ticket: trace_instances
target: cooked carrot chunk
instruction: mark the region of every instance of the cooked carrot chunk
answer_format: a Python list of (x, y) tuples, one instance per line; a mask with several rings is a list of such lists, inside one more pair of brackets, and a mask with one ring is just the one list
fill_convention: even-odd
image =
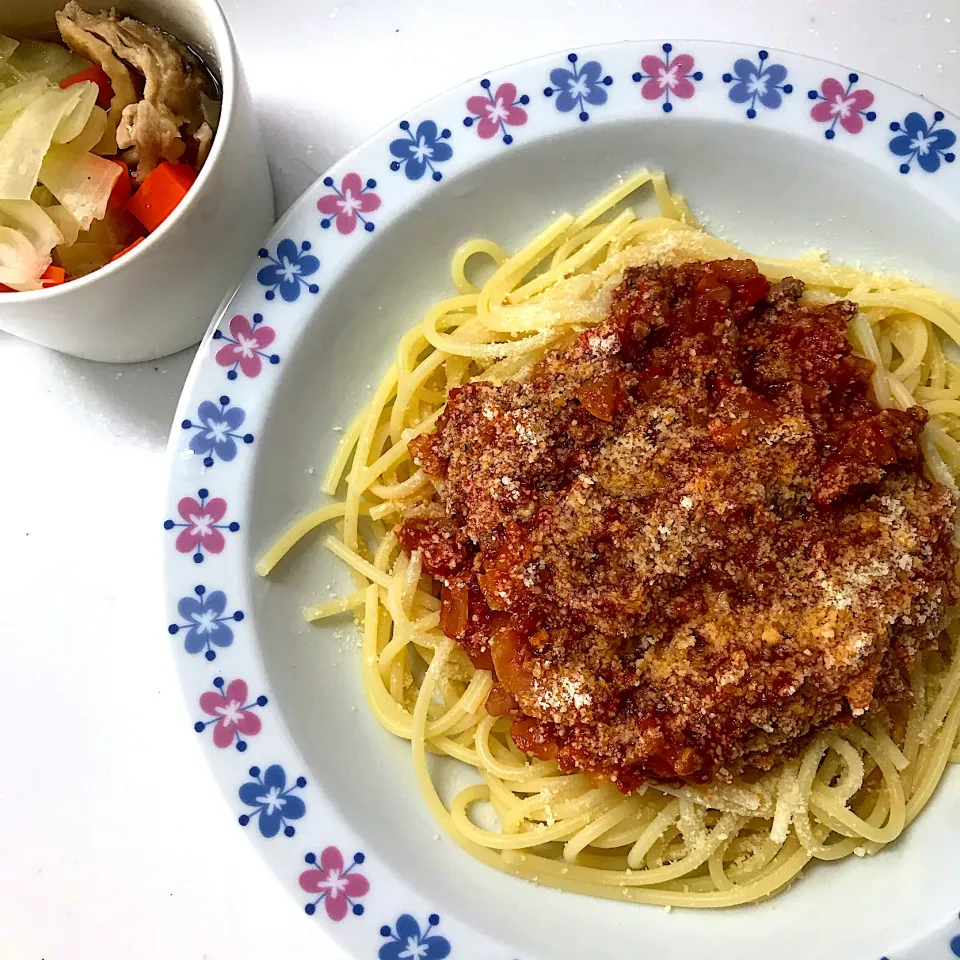
[(56, 286), (65, 282), (66, 276), (65, 269), (61, 266), (50, 264), (41, 276), (41, 282), (44, 287)]
[(94, 65), (60, 81), (60, 87), (64, 89), (77, 83), (89, 81), (95, 83), (99, 89), (96, 104), (103, 109), (109, 109), (114, 93), (109, 77), (100, 65)]
[(128, 202), (127, 209), (151, 232), (155, 231), (173, 211), (185, 196), (196, 179), (196, 172), (186, 164), (163, 162), (150, 173)]
[(117, 164), (121, 169), (121, 174), (115, 183), (108, 202), (108, 209), (112, 210), (124, 207), (130, 200), (132, 191), (129, 167), (123, 161), (113, 157), (109, 157), (110, 161)]

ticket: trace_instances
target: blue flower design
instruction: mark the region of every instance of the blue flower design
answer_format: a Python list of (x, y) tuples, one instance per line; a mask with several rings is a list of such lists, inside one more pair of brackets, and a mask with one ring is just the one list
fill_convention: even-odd
[(550, 74), (551, 86), (546, 87), (543, 92), (546, 97), (556, 96), (555, 105), (560, 112), (569, 112), (579, 107), (579, 120), (586, 121), (590, 118), (585, 108), (585, 103), (597, 106), (607, 103), (608, 96), (606, 89), (613, 83), (613, 78), (608, 75), (601, 77), (602, 67), (598, 61), (590, 60), (578, 67), (578, 55), (572, 52), (567, 58), (573, 69), (559, 68), (553, 69)]
[(239, 788), (239, 798), (246, 806), (254, 808), (254, 814), (242, 814), (239, 818), (240, 826), (246, 826), (253, 817), (257, 817), (259, 830), (263, 837), (272, 838), (277, 835), (282, 827), (285, 836), (292, 837), (296, 830), (287, 821), (302, 819), (306, 811), (304, 801), (292, 793), (306, 785), (305, 777), (299, 777), (291, 787), (287, 788), (285, 771), (279, 764), (270, 765), (262, 775), (258, 766), (251, 767), (248, 771), (253, 780), (245, 783)]
[(423, 932), (415, 918), (408, 914), (403, 914), (396, 920), (396, 933), (387, 924), (380, 928), (380, 935), (391, 938), (379, 948), (378, 960), (442, 960), (450, 955), (451, 945), (445, 937), (435, 935), (431, 936), (431, 932), (440, 922), (440, 917), (436, 914), (431, 914), (428, 918), (428, 925)]
[(756, 106), (757, 102), (769, 109), (777, 109), (781, 106), (784, 94), (790, 94), (793, 90), (792, 85), (784, 82), (787, 76), (787, 68), (780, 64), (768, 63), (769, 53), (765, 50), (759, 50), (757, 65), (744, 58), (739, 59), (734, 63), (733, 74), (725, 73), (722, 78), (725, 83), (736, 81), (727, 93), (731, 101), (738, 104), (750, 103), (746, 113), (747, 118), (752, 119), (757, 116)]
[(211, 662), (217, 657), (213, 647), (227, 648), (233, 641), (233, 631), (228, 623), (243, 621), (244, 613), (239, 610), (226, 614), (227, 602), (226, 594), (219, 590), (208, 592), (202, 584), (194, 588), (195, 597), (187, 596), (180, 599), (177, 610), (183, 622), (168, 625), (168, 631), (172, 636), (184, 631), (184, 648), (188, 654), (195, 654), (205, 650), (205, 658)]
[(941, 164), (941, 159), (949, 164), (955, 160), (955, 154), (949, 150), (956, 142), (956, 134), (947, 128), (937, 128), (937, 124), (944, 120), (944, 112), (936, 111), (933, 115), (933, 122), (928, 125), (922, 115), (916, 112), (907, 113), (902, 124), (894, 121), (890, 125), (890, 130), (900, 133), (889, 141), (889, 149), (897, 156), (909, 158), (899, 166), (900, 173), (908, 173), (914, 160), (927, 173), (937, 172)]
[(292, 239), (287, 238), (281, 241), (277, 247), (276, 256), (272, 256), (266, 248), (259, 250), (258, 256), (263, 259), (267, 259), (271, 262), (257, 272), (257, 281), (268, 289), (264, 296), (268, 300), (273, 300), (278, 289), (283, 300), (290, 302), (297, 300), (303, 287), (307, 288), (311, 294), (319, 293), (319, 286), (314, 283), (309, 283), (305, 278), (314, 274), (320, 268), (320, 261), (308, 252), (311, 248), (310, 241), (303, 241), (299, 248)]
[(250, 433), (240, 434), (236, 432), (245, 421), (245, 412), (242, 408), (229, 406), (230, 398), (224, 395), (219, 398), (219, 404), (209, 401), (202, 402), (198, 408), (198, 423), (185, 418), (181, 424), (183, 429), (197, 431), (188, 444), (193, 453), (204, 457), (203, 465), (208, 468), (213, 466), (215, 462), (214, 457), (226, 462), (232, 461), (236, 456), (238, 439), (247, 444), (254, 442), (254, 436)]
[(420, 180), (429, 168), (434, 182), (442, 179), (442, 173), (435, 169), (435, 164), (448, 161), (454, 155), (451, 146), (446, 142), (451, 136), (451, 131), (445, 128), (439, 132), (436, 124), (430, 120), (424, 120), (418, 126), (415, 133), (411, 133), (409, 121), (404, 120), (399, 123), (400, 128), (407, 136), (393, 140), (390, 144), (390, 152), (396, 159), (390, 163), (390, 169), (397, 172), (403, 166), (405, 176), (411, 181)]

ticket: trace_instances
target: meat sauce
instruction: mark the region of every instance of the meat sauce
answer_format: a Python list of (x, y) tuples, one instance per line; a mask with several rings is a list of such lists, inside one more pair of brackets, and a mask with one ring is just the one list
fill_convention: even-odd
[(436, 432), (413, 441), (412, 455), (438, 486), (444, 518), (408, 518), (396, 530), (404, 550), (419, 550), (424, 570), (441, 581), (441, 628), (497, 680), (486, 706), (493, 715), (513, 717), (513, 739), (523, 751), (616, 783), (627, 793), (646, 780), (700, 783), (774, 765), (822, 727), (846, 722), (878, 703), (899, 704), (910, 696), (904, 678), (918, 651), (937, 642), (947, 604), (955, 601), (952, 499), (923, 476), (919, 435), (927, 417), (922, 409), (879, 410), (868, 389), (873, 365), (852, 355), (845, 332), (856, 305), (801, 301), (803, 285), (791, 278), (772, 286), (751, 261), (719, 261), (672, 267), (630, 268), (614, 293), (607, 318), (543, 360), (524, 382), (475, 382), (452, 391)]

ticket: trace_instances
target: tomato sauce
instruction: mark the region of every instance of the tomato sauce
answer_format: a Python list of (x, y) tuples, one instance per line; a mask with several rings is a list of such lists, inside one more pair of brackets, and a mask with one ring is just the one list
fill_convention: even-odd
[(441, 583), (441, 626), (496, 682), (487, 705), (492, 715), (513, 717), (513, 739), (524, 751), (632, 790), (643, 781), (698, 782), (768, 767), (799, 750), (814, 731), (849, 720), (879, 702), (892, 706), (910, 699), (903, 668), (934, 641), (957, 591), (951, 571), (957, 554), (950, 541), (955, 505), (947, 493), (924, 476), (919, 436), (927, 417), (922, 409), (880, 410), (870, 392), (871, 363), (853, 355), (845, 334), (855, 303), (810, 301), (796, 279), (771, 284), (750, 261), (727, 260), (671, 268), (652, 265), (626, 270), (605, 319), (546, 356), (526, 379), (497, 384), (478, 380), (451, 392), (436, 431), (411, 443), (413, 457), (437, 484), (444, 517), (405, 519), (396, 532), (405, 550), (419, 550), (424, 570)]

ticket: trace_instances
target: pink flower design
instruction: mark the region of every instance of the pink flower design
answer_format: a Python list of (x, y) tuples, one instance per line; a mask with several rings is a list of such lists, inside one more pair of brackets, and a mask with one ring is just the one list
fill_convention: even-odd
[(833, 139), (837, 123), (850, 134), (859, 134), (864, 126), (864, 120), (873, 121), (876, 117), (876, 113), (869, 109), (874, 101), (874, 94), (866, 89), (853, 89), (859, 79), (858, 74), (852, 73), (848, 77), (849, 82), (846, 87), (836, 78), (827, 78), (823, 80), (820, 91), (811, 90), (807, 93), (811, 100), (817, 100), (810, 112), (812, 119), (818, 122), (831, 124), (825, 133), (826, 139)]
[[(254, 703), (247, 703), (248, 689), (246, 682), (240, 679), (232, 680), (223, 691), (223, 680), (219, 678), (215, 683), (217, 690), (203, 693), (199, 701), (200, 708), (208, 715), (217, 718), (213, 723), (214, 727), (213, 741), (218, 748), (228, 748), (236, 739), (241, 743), (240, 735), (253, 736), (261, 731), (261, 719), (250, 710)], [(197, 724), (197, 730), (202, 730), (206, 725), (202, 721)], [(267, 698), (259, 698), (265, 703)]]
[(369, 191), (376, 187), (376, 180), (368, 179), (365, 184), (357, 173), (348, 173), (343, 179), (338, 190), (333, 179), (328, 176), (323, 181), (327, 187), (333, 187), (335, 192), (321, 197), (317, 204), (318, 211), (326, 215), (320, 226), (326, 227), (330, 225), (330, 218), (335, 218), (337, 229), (342, 236), (353, 232), (359, 219), (368, 231), (372, 231), (374, 225), (365, 219), (361, 214), (373, 212), (381, 206), (381, 200), (377, 194)]
[[(175, 545), (180, 553), (193, 553), (193, 561), (200, 564), (204, 559), (204, 550), (216, 554), (224, 550), (225, 540), (222, 531), (226, 529), (233, 533), (239, 531), (241, 525), (237, 522), (221, 523), (227, 510), (227, 502), (221, 498), (210, 499), (209, 491), (202, 487), (198, 492), (198, 499), (184, 497), (177, 504), (181, 522), (170, 519), (165, 520), (163, 526), (167, 531), (180, 528)], [(220, 614), (212, 609), (205, 614), (208, 625)], [(221, 614), (224, 601), (222, 592), (218, 591), (210, 597), (217, 596), (221, 602), (219, 611)], [(198, 611), (192, 609), (185, 611), (181, 600), (181, 612), (183, 616), (189, 616)], [(202, 588), (197, 588), (198, 594), (202, 593)]]
[(216, 360), (219, 365), (231, 368), (228, 374), (228, 379), (235, 379), (237, 367), (247, 376), (253, 378), (261, 373), (263, 359), (267, 359), (272, 363), (277, 363), (280, 359), (274, 354), (269, 356), (265, 351), (275, 339), (275, 331), (268, 326), (262, 324), (263, 317), (259, 314), (254, 314), (253, 325), (245, 316), (237, 314), (229, 322), (230, 337), (218, 330), (214, 335), (214, 339), (223, 339), (228, 342), (217, 351)]
[[(364, 861), (364, 854), (356, 853), (352, 864), (345, 869), (343, 856), (337, 847), (331, 846), (324, 849), (320, 857), (319, 868), (308, 869), (300, 874), (299, 881), (301, 888), (308, 893), (320, 895), (316, 900), (308, 904), (305, 909), (308, 914), (314, 914), (317, 903), (323, 900), (328, 918), (335, 921), (344, 920), (351, 905), (356, 916), (363, 913), (363, 906), (352, 902), (369, 892), (370, 886), (366, 876), (351, 871)], [(316, 856), (311, 853), (306, 856), (307, 863), (316, 864)]]
[(227, 502), (222, 497), (199, 501), (191, 497), (183, 497), (178, 504), (178, 512), (184, 523), (176, 541), (176, 549), (182, 553), (188, 553), (201, 546), (210, 553), (219, 554), (225, 546), (225, 539), (217, 524), (224, 516), (227, 509)]
[(641, 95), (649, 101), (664, 99), (663, 111), (667, 113), (672, 111), (671, 95), (679, 99), (691, 99), (695, 93), (694, 81), (700, 81), (703, 76), (702, 71), (694, 71), (695, 62), (693, 56), (686, 54), (681, 54), (671, 57), (673, 46), (666, 42), (662, 47), (664, 58), (654, 55), (644, 56), (641, 60), (641, 71), (634, 73), (632, 79), (636, 82), (642, 82)]
[(526, 123), (528, 118), (527, 111), (522, 107), (529, 103), (529, 97), (525, 95), (519, 96), (516, 86), (512, 83), (506, 82), (499, 85), (494, 93), (490, 91), (491, 83), (487, 78), (480, 82), (485, 95), (474, 95), (467, 99), (466, 106), (471, 115), (464, 119), (464, 125), (469, 127), (476, 124), (478, 136), (484, 139), (490, 139), (502, 131), (504, 143), (509, 144), (514, 139), (506, 130), (506, 126), (520, 126)]
[(643, 57), (641, 61), (641, 68), (649, 77), (640, 89), (644, 99), (655, 100), (663, 96), (667, 89), (680, 99), (690, 99), (695, 93), (694, 84), (687, 78), (694, 65), (694, 58), (686, 53), (675, 57), (669, 67), (661, 58), (651, 55)]

